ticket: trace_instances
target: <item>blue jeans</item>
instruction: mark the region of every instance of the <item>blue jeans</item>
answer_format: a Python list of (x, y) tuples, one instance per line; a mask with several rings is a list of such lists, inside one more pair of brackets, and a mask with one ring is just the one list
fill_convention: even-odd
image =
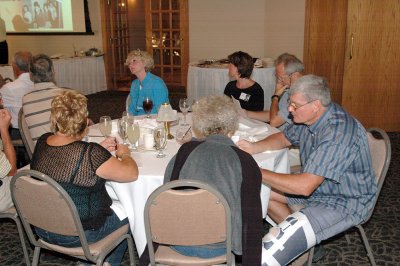
[(225, 243), (220, 243), (208, 245), (200, 246), (170, 246), (170, 248), (183, 255), (187, 256), (203, 258), (212, 258), (220, 256), (225, 254), (226, 252), (226, 243), (224, 242)]
[[(108, 235), (122, 226), (129, 223), (127, 218), (121, 221), (119, 219), (115, 213), (111, 214), (113, 215), (107, 217), (103, 226), (97, 230), (85, 230), (85, 233), (88, 243), (94, 243)], [(71, 236), (67, 236), (56, 234), (43, 230), (39, 228), (35, 228), (36, 233), (44, 240), (50, 243), (55, 244), (62, 246), (69, 247), (74, 247), (81, 246), (80, 242), (79, 237)], [(105, 261), (109, 262), (113, 266), (120, 265), (127, 247), (127, 243), (128, 242), (124, 241), (118, 246), (106, 257)]]

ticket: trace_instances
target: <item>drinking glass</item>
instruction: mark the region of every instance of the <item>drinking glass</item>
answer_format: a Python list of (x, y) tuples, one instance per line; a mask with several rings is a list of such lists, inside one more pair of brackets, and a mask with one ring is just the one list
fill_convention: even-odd
[(153, 108), (153, 102), (151, 98), (149, 97), (145, 97), (143, 100), (143, 105), (142, 105), (144, 110), (146, 114), (145, 118), (149, 118), (151, 117), (150, 114)]
[(154, 138), (155, 146), (156, 150), (158, 150), (157, 158), (162, 158), (166, 156), (167, 155), (163, 153), (163, 151), (166, 145), (167, 139), (167, 133), (164, 127), (159, 127), (155, 129), (153, 134)]
[(188, 112), (190, 107), (189, 100), (186, 98), (181, 98), (179, 101), (179, 107), (184, 117), (184, 120), (182, 125), (184, 126), (188, 126), (188, 124), (186, 122), (186, 116)]
[(138, 123), (134, 123), (133, 120), (129, 119), (128, 122), (127, 134), (129, 142), (132, 144), (132, 149), (130, 150), (137, 151), (137, 146), (136, 144), (140, 137), (140, 128)]
[(126, 142), (127, 136), (127, 131), (128, 123), (126, 119), (121, 118), (121, 119), (118, 120), (118, 132), (122, 140), (124, 145), (127, 145), (127, 140)]
[(110, 136), (112, 128), (112, 124), (111, 117), (109, 116), (101, 116), (99, 120), (99, 127), (100, 131), (105, 138), (106, 136), (106, 138)]

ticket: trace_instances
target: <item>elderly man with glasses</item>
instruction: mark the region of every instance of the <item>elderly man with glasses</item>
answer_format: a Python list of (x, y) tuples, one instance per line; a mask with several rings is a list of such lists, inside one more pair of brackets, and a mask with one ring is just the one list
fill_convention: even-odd
[[(263, 238), (263, 265), (285, 265), (313, 246), (358, 224), (366, 217), (373, 204), (377, 189), (369, 150), (366, 130), (358, 121), (337, 104), (331, 102), (330, 93), (324, 79), (313, 75), (306, 75), (297, 80), (291, 87), (289, 91), (288, 111), (292, 114), (294, 123), (281, 132), (270, 136), (265, 139), (255, 143), (250, 143), (242, 140), (237, 143), (241, 149), (253, 154), (268, 150), (275, 150), (293, 145), (299, 145), (302, 168), (299, 174), (280, 174), (262, 169), (262, 175), (263, 181), (271, 186), (272, 190), (269, 205), (268, 214), (278, 225), (270, 229), (269, 233)], [(299, 211), (293, 211), (294, 206), (298, 206)]]
[(288, 125), (293, 123), (287, 109), (287, 105), (288, 95), (287, 91), (294, 82), (303, 75), (304, 69), (304, 65), (296, 56), (286, 53), (282, 53), (275, 61), (275, 69), (276, 83), (274, 95), (271, 98), (271, 105), (269, 110), (259, 111), (246, 111), (246, 115), (250, 118), (270, 123), (271, 126), (278, 127), (282, 130)]

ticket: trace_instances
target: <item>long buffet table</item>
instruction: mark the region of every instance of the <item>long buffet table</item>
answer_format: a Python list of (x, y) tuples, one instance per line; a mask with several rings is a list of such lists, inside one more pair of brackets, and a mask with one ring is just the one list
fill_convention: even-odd
[[(106, 76), (103, 55), (98, 57), (80, 57), (60, 59), (53, 59), (55, 74), (55, 78), (57, 86), (62, 87), (66, 87), (75, 89), (86, 95), (95, 93), (101, 91), (107, 90)], [(0, 73), (4, 78), (8, 77), (14, 80), (14, 77), (12, 67), (8, 65), (0, 66)]]
[[(215, 67), (210, 66), (206, 67), (200, 67), (195, 63), (190, 63), (189, 65), (187, 81), (187, 93), (189, 99), (197, 99), (209, 95), (219, 95), (223, 94), (226, 85), (230, 80), (228, 73), (228, 69), (225, 67)], [(269, 109), (271, 104), (270, 98), (274, 93), (276, 79), (275, 76), (275, 67), (263, 67), (261, 68), (254, 68), (251, 78), (260, 84), (264, 91), (264, 109)]]

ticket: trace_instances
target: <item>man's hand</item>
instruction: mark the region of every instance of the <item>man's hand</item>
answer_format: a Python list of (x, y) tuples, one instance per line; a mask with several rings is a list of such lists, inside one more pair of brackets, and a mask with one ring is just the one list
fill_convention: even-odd
[(0, 129), (3, 130), (8, 130), (9, 126), (10, 126), (11, 116), (8, 110), (6, 109), (0, 109)]
[(281, 82), (277, 82), (275, 87), (275, 91), (274, 95), (276, 95), (281, 96), (285, 90), (286, 89), (288, 88), (288, 85), (285, 85)]
[(254, 148), (254, 143), (252, 143), (246, 140), (239, 140), (236, 144), (240, 149), (250, 154), (252, 154), (256, 153)]

